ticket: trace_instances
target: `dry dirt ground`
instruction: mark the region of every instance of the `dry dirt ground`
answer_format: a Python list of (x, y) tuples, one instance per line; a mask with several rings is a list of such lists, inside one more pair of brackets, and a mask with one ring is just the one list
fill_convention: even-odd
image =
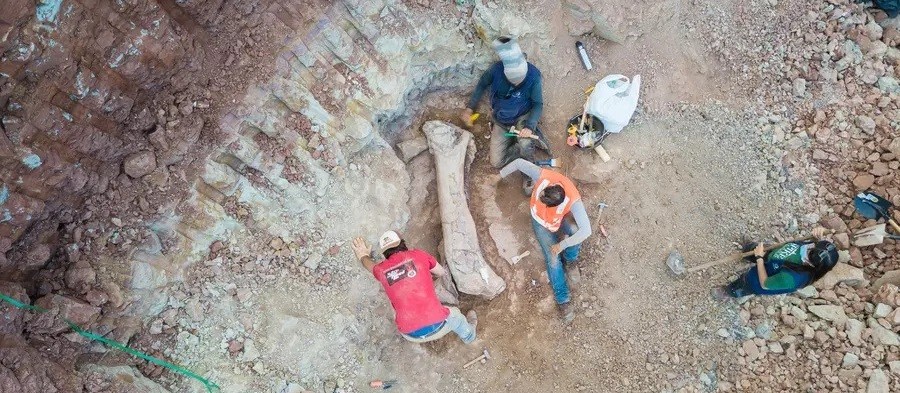
[[(688, 1), (634, 2), (607, 2), (635, 33), (621, 46), (593, 38), (585, 41), (596, 68), (586, 73), (577, 60), (572, 39), (562, 21), (553, 31), (555, 44), (529, 56), (545, 75), (545, 110), (542, 123), (566, 172), (577, 179), (593, 220), (598, 201), (610, 204), (600, 220), (611, 234), (607, 240), (595, 233), (584, 245), (580, 266), (584, 275), (572, 298), (578, 314), (571, 326), (560, 325), (529, 222), (526, 202), (514, 178), (494, 186), (487, 157), (486, 123), (474, 128), (479, 150), (469, 177), (470, 207), (480, 231), (480, 244), (495, 269), (509, 284), (505, 293), (490, 302), (463, 297), (461, 309), (475, 308), (480, 316), (477, 343), (466, 347), (452, 336), (426, 346), (407, 343), (395, 334), (390, 307), (376, 282), (351, 258), (340, 273), (348, 279), (325, 287), (284, 275), (259, 287), (258, 294), (239, 302), (228, 296), (205, 316), (208, 323), (196, 333), (205, 349), (179, 359), (197, 369), (204, 370), (228, 392), (259, 391), (320, 391), (335, 384), (346, 391), (368, 391), (369, 379), (399, 379), (395, 392), (589, 391), (593, 392), (664, 391), (687, 387), (714, 391), (716, 376), (736, 366), (736, 352), (715, 333), (736, 323), (736, 308), (711, 301), (708, 289), (726, 282), (735, 265), (678, 280), (669, 275), (663, 261), (672, 249), (680, 250), (688, 265), (702, 263), (733, 251), (730, 243), (744, 236), (770, 237), (786, 215), (803, 214), (796, 205), (785, 205), (767, 195), (765, 184), (768, 167), (754, 117), (741, 103), (753, 100), (728, 84), (733, 77), (704, 52), (701, 32), (691, 25), (702, 19)], [(607, 73), (642, 74), (642, 103), (631, 125), (623, 133), (606, 139), (612, 162), (602, 163), (586, 152), (575, 151), (564, 145), (563, 124), (582, 107), (583, 90)], [(413, 206), (411, 223), (405, 232), (411, 244), (435, 253), (440, 234), (433, 185), (425, 183), (421, 202)], [(455, 109), (463, 104), (466, 95), (444, 93), (431, 95), (417, 120), (398, 139), (415, 138), (423, 121), (438, 118), (455, 121)], [(254, 356), (238, 364), (220, 350), (228, 342), (204, 342), (207, 337), (227, 337), (237, 323), (254, 332)], [(487, 228), (498, 222), (508, 225), (521, 247), (515, 251), (531, 250), (532, 256), (512, 267), (501, 258)], [(408, 165), (412, 176), (428, 179), (430, 159), (425, 157)], [(482, 348), (490, 349), (492, 360), (464, 370), (460, 365), (481, 353)], [(548, 7), (554, 20), (561, 20), (562, 8)], [(732, 11), (734, 1), (720, 7)]]

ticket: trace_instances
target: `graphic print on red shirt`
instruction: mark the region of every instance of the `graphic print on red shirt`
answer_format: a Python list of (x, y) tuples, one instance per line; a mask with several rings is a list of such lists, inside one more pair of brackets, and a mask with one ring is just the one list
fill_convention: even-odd
[(445, 320), (449, 314), (449, 310), (441, 304), (436, 295), (429, 271), (437, 265), (437, 261), (430, 255), (423, 251), (414, 249), (393, 254), (390, 258), (376, 265), (373, 269), (373, 274), (382, 285), (396, 313), (395, 321), (399, 331), (403, 333), (409, 333), (419, 329)]

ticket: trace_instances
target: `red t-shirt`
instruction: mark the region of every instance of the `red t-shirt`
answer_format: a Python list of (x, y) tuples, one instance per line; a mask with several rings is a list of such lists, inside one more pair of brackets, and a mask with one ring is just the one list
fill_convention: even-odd
[(430, 270), (437, 265), (437, 261), (430, 255), (423, 251), (414, 249), (393, 254), (390, 258), (374, 266), (373, 273), (376, 278), (382, 285), (396, 313), (395, 321), (400, 333), (410, 333), (421, 328), (444, 321), (449, 316), (449, 309), (443, 306), (438, 299), (433, 286)]

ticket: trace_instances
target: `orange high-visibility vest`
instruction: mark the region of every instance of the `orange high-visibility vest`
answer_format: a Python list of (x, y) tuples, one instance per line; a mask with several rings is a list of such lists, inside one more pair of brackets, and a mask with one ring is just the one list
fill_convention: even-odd
[[(550, 231), (555, 232), (559, 230), (564, 217), (569, 213), (573, 204), (581, 199), (580, 194), (570, 179), (560, 173), (547, 169), (541, 169), (540, 176), (535, 182), (530, 202), (531, 206), (531, 212), (533, 219)], [(553, 207), (549, 207), (539, 200), (539, 196), (544, 189), (553, 185), (561, 185), (565, 193), (565, 199), (560, 205)]]

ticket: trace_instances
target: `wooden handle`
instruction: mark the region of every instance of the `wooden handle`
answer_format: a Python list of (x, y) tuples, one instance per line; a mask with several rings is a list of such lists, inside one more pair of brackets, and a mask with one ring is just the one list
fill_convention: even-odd
[(611, 160), (611, 158), (603, 147), (599, 143), (594, 147), (595, 153), (596, 151), (603, 162), (607, 162)]
[(463, 368), (467, 368), (472, 365), (482, 360), (482, 359), (486, 356), (482, 355), (467, 363), (463, 366)]
[(583, 112), (580, 120), (580, 124), (578, 130), (577, 129), (576, 134), (577, 136), (577, 132), (581, 132), (583, 129), (584, 125), (586, 121), (586, 114), (590, 97), (588, 96), (586, 100), (583, 108)]
[[(715, 261), (710, 262), (685, 270), (688, 272), (693, 272), (714, 266), (734, 261), (754, 254), (753, 250), (750, 251), (734, 254)], [(813, 235), (801, 238), (788, 240), (783, 242), (764, 247), (765, 250), (768, 251), (782, 246), (791, 242), (808, 240), (813, 238)]]
[(892, 227), (894, 229), (895, 233), (900, 234), (900, 226), (895, 220), (891, 219), (888, 220), (889, 223)]

